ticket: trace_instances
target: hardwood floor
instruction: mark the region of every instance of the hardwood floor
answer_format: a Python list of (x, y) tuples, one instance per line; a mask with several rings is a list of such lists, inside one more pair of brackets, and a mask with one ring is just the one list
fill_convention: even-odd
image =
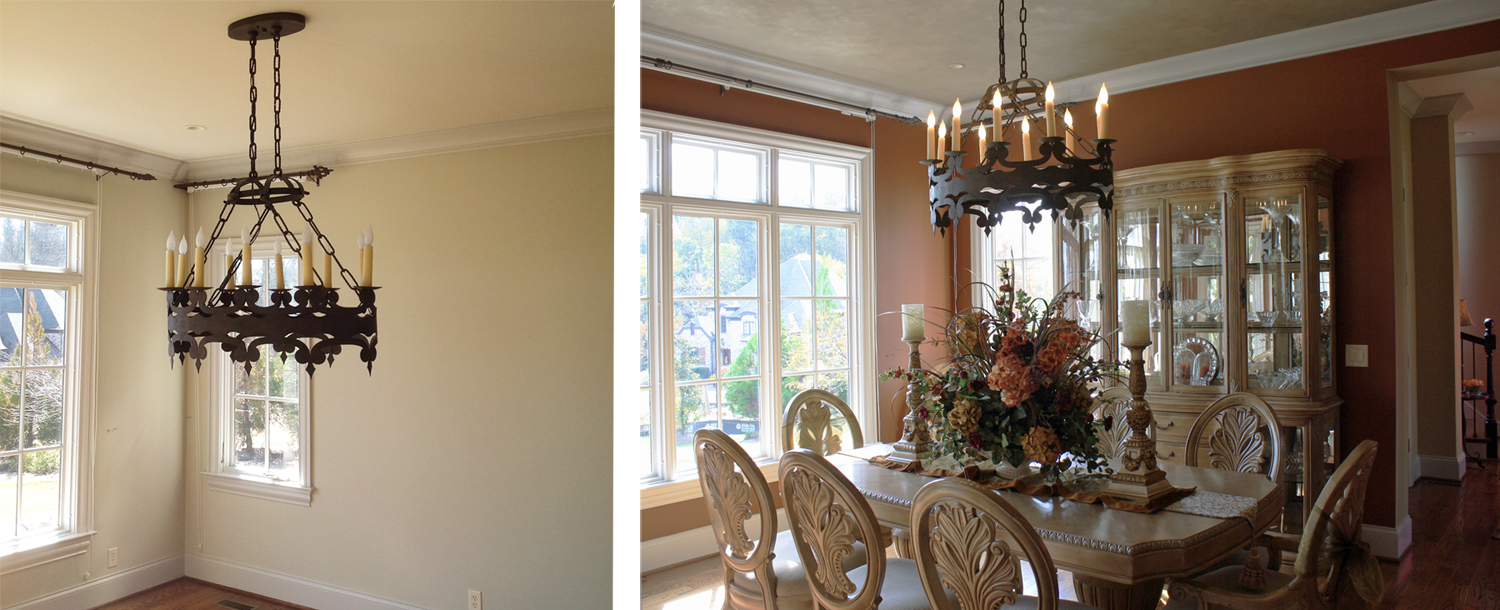
[(1380, 562), (1386, 578), (1386, 593), (1381, 609), (1500, 610), (1500, 541), (1493, 537), (1500, 534), (1500, 463), (1489, 461), (1485, 470), (1471, 465), (1461, 486), (1438, 481), (1421, 481), (1412, 489), (1410, 511), (1413, 521), (1413, 541), (1410, 549), (1400, 562)]
[[(299, 610), (310, 610), (305, 607), (273, 600), (189, 578), (184, 577), (99, 607), (94, 610)], [(219, 604), (226, 600), (231, 603)]]

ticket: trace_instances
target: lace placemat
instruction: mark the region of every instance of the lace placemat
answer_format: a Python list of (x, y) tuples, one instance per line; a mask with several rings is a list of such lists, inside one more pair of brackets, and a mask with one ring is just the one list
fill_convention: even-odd
[(1239, 496), (1203, 490), (1197, 491), (1163, 508), (1164, 510), (1186, 514), (1216, 518), (1224, 518), (1241, 517), (1253, 523), (1256, 513), (1257, 502), (1255, 498)]

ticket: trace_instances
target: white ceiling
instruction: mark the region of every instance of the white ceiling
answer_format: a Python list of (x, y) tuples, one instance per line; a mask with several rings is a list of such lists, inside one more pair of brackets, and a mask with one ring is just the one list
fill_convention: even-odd
[(1429, 78), (1406, 81), (1423, 98), (1463, 93), (1474, 107), (1455, 121), (1455, 132), (1462, 135), (1455, 135), (1455, 143), (1460, 145), (1481, 142), (1500, 141), (1500, 67)]
[[(0, 115), (188, 162), (247, 154), (249, 44), (227, 38), (227, 25), (242, 18), (269, 12), (299, 12), (307, 17), (307, 29), (282, 40), (283, 148), (290, 150), (324, 147), (610, 108), (612, 104), (613, 10), (610, 2), (439, 2), (181, 1), (59, 2), (6, 0), (0, 3)], [(271, 44), (262, 43), (259, 52), (260, 153), (263, 160), (271, 155)], [(187, 131), (186, 125), (205, 125), (205, 131)]]
[[(642, 29), (920, 100), (973, 99), (998, 78), (997, 2), (974, 0), (916, 2), (909, 0), (642, 0)], [(1030, 77), (1061, 81), (1418, 4), (1426, 0), (1242, 0), (1233, 2), (1194, 0), (1034, 0), (1027, 5), (1028, 64)], [(1018, 0), (1006, 1), (1007, 74), (1014, 79), (1020, 70)], [(966, 65), (961, 70), (947, 67), (955, 63)]]

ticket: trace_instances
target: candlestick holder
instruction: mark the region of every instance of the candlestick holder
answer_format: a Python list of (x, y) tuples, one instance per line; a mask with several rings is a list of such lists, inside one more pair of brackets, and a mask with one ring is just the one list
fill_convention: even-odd
[[(909, 383), (906, 387), (907, 392), (906, 401), (909, 412), (903, 419), (903, 433), (901, 439), (893, 445), (894, 452), (886, 458), (888, 462), (902, 466), (918, 463), (931, 456), (932, 439), (927, 420), (920, 413), (921, 399), (913, 390), (914, 383)], [(909, 346), (909, 371), (922, 371), (919, 347), (922, 340), (904, 340)]]
[(1126, 421), (1131, 431), (1118, 457), (1109, 459), (1113, 470), (1106, 493), (1116, 498), (1143, 505), (1149, 505), (1175, 491), (1174, 487), (1167, 481), (1165, 473), (1158, 468), (1156, 441), (1147, 434), (1148, 427), (1153, 425), (1153, 416), (1149, 405), (1144, 397), (1146, 385), (1142, 352), (1152, 343), (1148, 340), (1138, 344), (1125, 343), (1124, 347), (1130, 350), (1129, 371), (1129, 387), (1132, 397), (1126, 416)]

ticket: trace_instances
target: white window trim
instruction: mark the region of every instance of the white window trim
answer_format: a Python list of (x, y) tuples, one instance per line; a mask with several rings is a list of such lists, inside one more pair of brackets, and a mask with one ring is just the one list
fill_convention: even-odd
[[(671, 170), (663, 159), (669, 142), (665, 137), (657, 145), (657, 193), (639, 193), (643, 208), (670, 203), (674, 209), (692, 210), (694, 205), (711, 205), (719, 215), (740, 210), (753, 215), (776, 213), (784, 221), (826, 225), (826, 216), (843, 214), (858, 221), (850, 236), (850, 278), (857, 278), (857, 289), (848, 294), (851, 314), (857, 313), (858, 324), (850, 324), (850, 404), (867, 438), (879, 439), (881, 431), (875, 335), (875, 284), (873, 178), (873, 153), (872, 149), (647, 110), (641, 110), (642, 130), (675, 132), (776, 149), (767, 164), (774, 169), (780, 149), (847, 160), (853, 163), (858, 175), (854, 184), (855, 212), (841, 212), (777, 206), (779, 195), (766, 177), (767, 203), (720, 202), (667, 196)], [(641, 509), (645, 509), (702, 497), (696, 472), (688, 470), (671, 480), (658, 480), (641, 483)], [(659, 379), (669, 350), (658, 341), (652, 346), (653, 379)], [(778, 481), (778, 457), (764, 457), (757, 461), (768, 482)], [(781, 415), (779, 406), (766, 415), (768, 432), (773, 435), (772, 443), (779, 443)], [(666, 309), (659, 304), (648, 313), (654, 329), (665, 328)], [(780, 300), (768, 298), (768, 309), (759, 318), (763, 321), (779, 321)], [(762, 275), (767, 286), (779, 286), (779, 265), (765, 265), (769, 272)], [(760, 324), (761, 332), (774, 341), (766, 341), (768, 353), (779, 353), (779, 337), (771, 337), (768, 322)], [(665, 430), (669, 422), (665, 410), (658, 407), (652, 429)], [(657, 207), (655, 231), (665, 231), (664, 208)], [(771, 239), (763, 239), (763, 260), (774, 256)], [(653, 294), (665, 294), (661, 278), (654, 278)], [(779, 396), (780, 379), (767, 386)], [(770, 233), (776, 229), (767, 225), (763, 232)], [(771, 366), (762, 375), (769, 379)]]
[[(205, 447), (203, 481), (209, 490), (310, 507), (315, 488), (313, 484), (312, 379), (304, 367), (299, 367), (299, 483), (237, 471), (224, 460), (233, 452), (230, 446), (233, 440), (232, 419), (225, 414), (233, 404), (231, 376), (233, 362), (220, 350), (212, 350), (207, 367), (209, 379), (208, 423), (211, 437)], [(264, 233), (252, 246), (252, 257), (270, 257), (273, 252), (272, 240)], [(207, 254), (211, 278), (222, 278), (226, 272), (222, 255)], [(289, 256), (288, 249), (283, 248), (283, 257)]]
[(0, 206), (31, 219), (70, 224), (76, 229), (76, 239), (70, 239), (69, 269), (59, 272), (6, 268), (6, 283), (31, 288), (69, 288), (72, 306), (69, 315), (71, 349), (68, 368), (75, 373), (68, 376), (67, 385), (75, 411), (66, 415), (62, 450), (65, 464), (61, 505), (63, 527), (56, 533), (23, 538), (0, 544), (0, 557), (4, 558), (2, 573), (9, 573), (80, 554), (90, 549), (93, 533), (93, 421), (97, 410), (96, 375), (98, 284), (98, 209), (97, 205), (0, 190)]

